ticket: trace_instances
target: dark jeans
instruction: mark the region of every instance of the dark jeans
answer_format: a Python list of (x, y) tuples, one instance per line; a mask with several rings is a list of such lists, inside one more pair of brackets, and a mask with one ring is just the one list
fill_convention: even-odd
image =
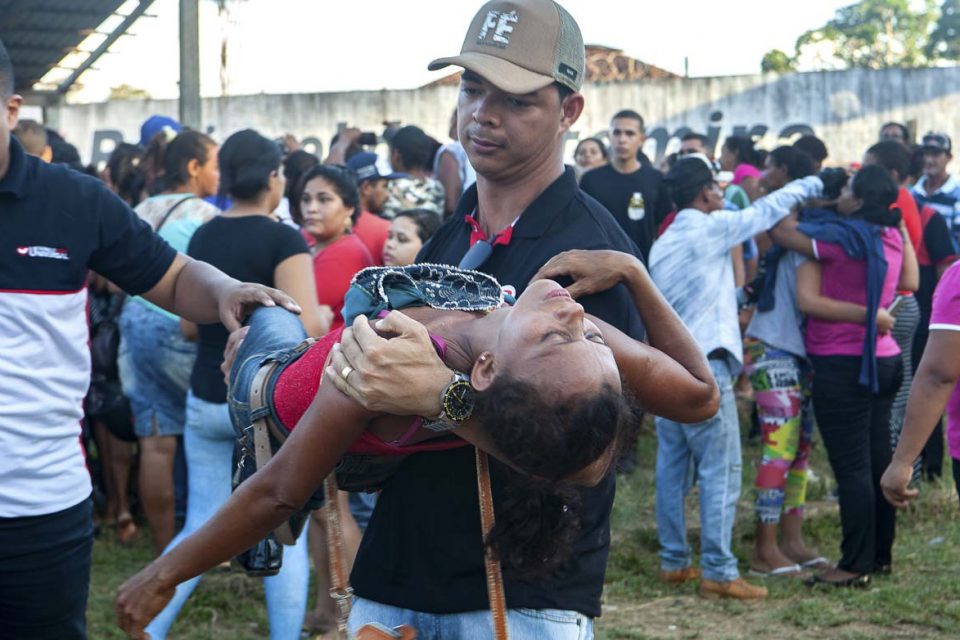
[(75, 506), (56, 513), (39, 516), (0, 519), (0, 640), (82, 640), (86, 638), (85, 612), (87, 601), (93, 539), (92, 502), (89, 498)]
[(960, 496), (960, 460), (951, 457), (952, 467), (952, 471), (955, 485), (957, 492), (959, 498)]
[(810, 356), (814, 369), (813, 388), (814, 412), (838, 486), (842, 533), (840, 569), (858, 574), (872, 573), (877, 566), (891, 564), (895, 530), (895, 509), (885, 500), (879, 487), (880, 478), (891, 460), (889, 429), (891, 406), (902, 376), (902, 362), (899, 356), (877, 359), (880, 392), (875, 395), (858, 383), (861, 360), (859, 356)]
[[(925, 480), (933, 480), (941, 477), (944, 454), (944, 440), (943, 421), (941, 417), (922, 451), (921, 456), (923, 475)], [(927, 327), (929, 323), (929, 312), (921, 315), (921, 322), (914, 339), (912, 353), (913, 372), (915, 376), (929, 337), (929, 331)]]

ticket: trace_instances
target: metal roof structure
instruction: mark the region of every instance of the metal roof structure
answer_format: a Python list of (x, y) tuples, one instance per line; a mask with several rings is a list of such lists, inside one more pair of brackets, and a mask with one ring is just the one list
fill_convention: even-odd
[[(31, 92), (35, 84), (52, 69), (59, 66), (64, 57), (72, 53), (81, 53), (81, 61), (68, 69), (69, 74), (55, 86), (54, 93), (63, 94), (127, 29), (152, 4), (153, 0), (140, 0), (127, 15), (116, 14), (126, 0), (0, 0), (0, 37), (12, 59), (18, 92)], [(91, 51), (81, 51), (78, 46), (92, 33), (99, 33), (105, 37), (100, 45)], [(97, 32), (98, 27), (115, 14), (120, 18), (119, 24), (109, 31)]]

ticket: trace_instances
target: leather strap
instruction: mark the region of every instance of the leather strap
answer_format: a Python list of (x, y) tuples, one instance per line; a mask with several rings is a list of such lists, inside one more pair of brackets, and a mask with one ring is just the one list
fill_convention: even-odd
[(325, 504), (323, 508), (326, 518), (329, 569), (331, 582), (330, 596), (336, 603), (338, 610), (338, 640), (347, 640), (347, 622), (351, 608), (352, 596), (352, 589), (349, 584), (349, 578), (346, 567), (347, 563), (340, 518), (338, 491), (334, 472), (324, 480)]
[(500, 562), (491, 548), (485, 544), (495, 523), (491, 485), (489, 470), (489, 460), (487, 454), (479, 449), (475, 449), (479, 499), (482, 530), (483, 534), (485, 565), (489, 602), (493, 621), (495, 640), (508, 640), (507, 611), (504, 586)]
[(186, 202), (200, 197), (196, 195), (190, 195), (175, 203), (174, 205), (169, 208), (153, 232), (158, 233), (171, 216), (176, 209)]
[[(250, 398), (249, 402), (251, 415), (257, 415), (266, 405), (266, 383), (270, 375), (277, 366), (278, 362), (270, 362), (260, 368), (255, 375), (251, 385)], [(266, 417), (261, 417), (253, 421), (252, 426), (254, 430), (254, 448), (257, 471), (262, 469), (272, 457), (272, 451), (270, 446), (267, 422)]]
[[(257, 470), (262, 469), (272, 457), (273, 452), (270, 440), (271, 433), (276, 437), (278, 442), (282, 443), (286, 437), (273, 423), (269, 416), (269, 412), (262, 411), (269, 401), (266, 397), (268, 382), (272, 374), (281, 363), (274, 361), (270, 361), (261, 366), (255, 375), (251, 383), (249, 403), (251, 415), (263, 415), (252, 422), (254, 452)], [(292, 529), (287, 519), (273, 531), (277, 541), (284, 545), (295, 545), (297, 537)]]

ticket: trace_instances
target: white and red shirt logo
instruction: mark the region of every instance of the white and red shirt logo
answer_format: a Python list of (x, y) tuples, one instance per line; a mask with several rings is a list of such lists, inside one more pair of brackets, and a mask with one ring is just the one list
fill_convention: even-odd
[(69, 260), (69, 255), (66, 248), (59, 248), (40, 246), (19, 246), (16, 250), (18, 255), (25, 257), (40, 258), (60, 260)]

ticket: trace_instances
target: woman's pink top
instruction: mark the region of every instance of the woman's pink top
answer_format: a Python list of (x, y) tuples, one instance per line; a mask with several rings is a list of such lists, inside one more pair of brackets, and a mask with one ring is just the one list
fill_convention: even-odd
[[(813, 245), (815, 254), (822, 267), (821, 295), (836, 300), (866, 305), (867, 262), (849, 257), (840, 245), (814, 240)], [(828, 321), (812, 318), (807, 318), (805, 340), (807, 351), (810, 355), (825, 356), (842, 355), (863, 356), (866, 325), (860, 324)], [(887, 269), (880, 298), (880, 307), (888, 307), (894, 299), (903, 261), (903, 237), (897, 228), (886, 228), (882, 234), (884, 254), (887, 262)], [(888, 357), (898, 355), (901, 351), (891, 334), (877, 336), (876, 357)]]
[[(929, 328), (931, 330), (960, 331), (960, 261), (947, 269), (938, 284), (933, 297), (931, 318)], [(950, 454), (952, 458), (960, 460), (960, 387), (956, 387), (953, 392), (947, 405), (948, 443)]]
[[(288, 365), (280, 374), (275, 383), (272, 400), (275, 411), (282, 424), (291, 431), (306, 411), (319, 389), (326, 360), (335, 343), (339, 342), (344, 327), (342, 327), (329, 333), (315, 343), (296, 360)], [(421, 426), (420, 418), (413, 420), (408, 430), (399, 440), (386, 442), (365, 430), (346, 452), (353, 454), (396, 456), (426, 451), (438, 451), (467, 446), (466, 442), (457, 438), (443, 438), (412, 444), (406, 444)], [(441, 356), (446, 347), (439, 336), (431, 336)]]

